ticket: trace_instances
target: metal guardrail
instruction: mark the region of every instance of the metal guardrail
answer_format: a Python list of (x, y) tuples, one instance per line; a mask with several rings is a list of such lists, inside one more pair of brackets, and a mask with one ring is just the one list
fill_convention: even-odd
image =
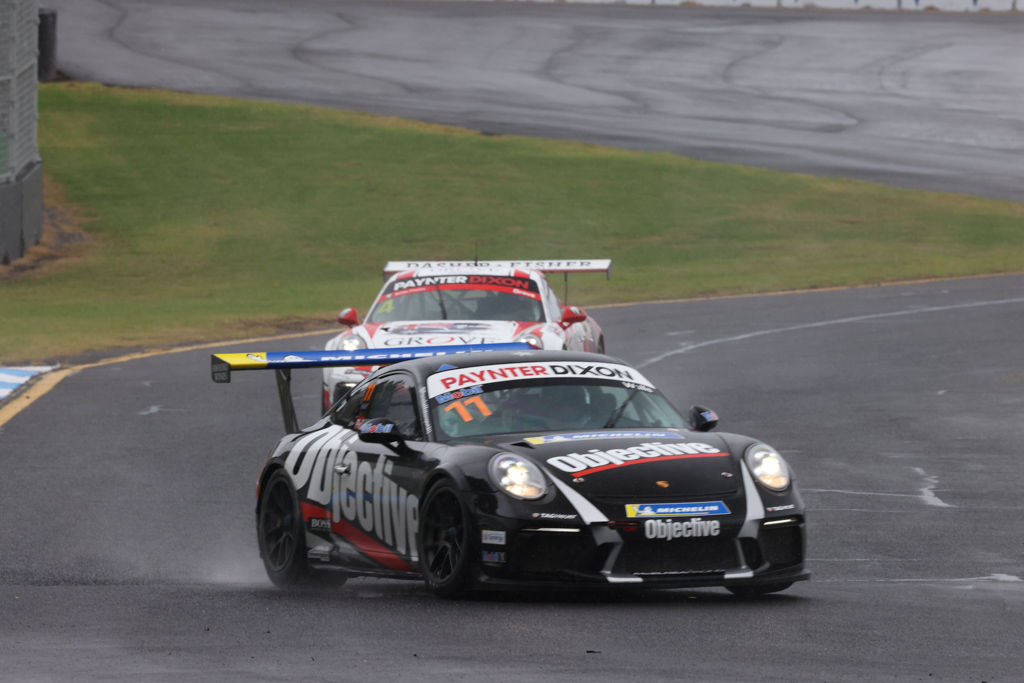
[(39, 10), (37, 0), (0, 0), (0, 183), (13, 181), (24, 168), (40, 161), (37, 142), (37, 91), (38, 83), (37, 64), (39, 37)]

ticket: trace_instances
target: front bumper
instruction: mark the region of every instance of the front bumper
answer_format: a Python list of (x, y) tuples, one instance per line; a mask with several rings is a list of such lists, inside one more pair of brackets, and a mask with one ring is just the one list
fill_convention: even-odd
[[(476, 582), (479, 588), (566, 586), (581, 588), (624, 587), (639, 589), (698, 587), (751, 587), (786, 584), (808, 579), (811, 575), (804, 567), (805, 537), (803, 517), (793, 517), (791, 522), (781, 525), (760, 526), (755, 537), (739, 537), (735, 534), (668, 541), (647, 539), (637, 529), (627, 530), (613, 523), (576, 527), (525, 525), (515, 529), (504, 529), (504, 535), (482, 534)], [(485, 529), (494, 530), (496, 519), (483, 521)], [(484, 542), (504, 537), (502, 544)]]

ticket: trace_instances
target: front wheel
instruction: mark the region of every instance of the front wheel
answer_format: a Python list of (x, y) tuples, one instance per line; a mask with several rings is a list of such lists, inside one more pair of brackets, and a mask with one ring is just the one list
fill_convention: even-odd
[(422, 572), (427, 587), (439, 597), (452, 598), (465, 593), (470, 573), (470, 560), (471, 520), (466, 506), (459, 491), (452, 482), (446, 481), (435, 486), (428, 492), (421, 510), (419, 528), (419, 553)]

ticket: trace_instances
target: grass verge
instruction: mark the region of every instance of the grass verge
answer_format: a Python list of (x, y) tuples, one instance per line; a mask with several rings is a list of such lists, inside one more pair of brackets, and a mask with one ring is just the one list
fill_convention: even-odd
[(521, 137), (487, 136), (465, 130), (319, 108), (60, 82), (40, 87), (39, 141), (50, 185), (46, 201), (88, 231), (89, 241), (74, 240), (71, 258), (52, 260), (35, 269), (0, 268), (0, 364), (49, 360), (124, 347), (148, 347), (331, 326), (336, 310), (353, 304), (364, 310), (381, 284), (381, 267), (387, 259), (614, 258), (614, 279), (582, 275), (572, 281), (572, 302), (588, 304), (749, 293), (1015, 271), (1024, 263), (1024, 205), (965, 196), (897, 189), (870, 183), (799, 175), (692, 160), (665, 153), (645, 153)]

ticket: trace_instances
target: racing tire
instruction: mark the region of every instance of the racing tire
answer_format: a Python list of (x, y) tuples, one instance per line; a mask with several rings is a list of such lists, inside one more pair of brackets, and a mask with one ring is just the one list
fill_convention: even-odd
[(782, 591), (788, 589), (792, 584), (792, 582), (784, 582), (780, 583), (768, 584), (753, 586), (728, 586), (725, 588), (738, 597), (745, 598), (757, 598), (765, 595)]
[(605, 354), (605, 343), (604, 338), (605, 337), (601, 336), (598, 343), (596, 352), (600, 354)]
[(425, 584), (433, 593), (443, 598), (455, 598), (465, 593), (469, 584), (471, 553), (471, 519), (467, 507), (454, 483), (445, 480), (430, 489), (421, 507), (418, 540), (421, 569)]
[(288, 476), (281, 470), (277, 470), (268, 479), (261, 492), (257, 529), (260, 554), (268, 577), (277, 587), (291, 587), (308, 583), (311, 573), (306, 557), (305, 529), (296, 493)]

